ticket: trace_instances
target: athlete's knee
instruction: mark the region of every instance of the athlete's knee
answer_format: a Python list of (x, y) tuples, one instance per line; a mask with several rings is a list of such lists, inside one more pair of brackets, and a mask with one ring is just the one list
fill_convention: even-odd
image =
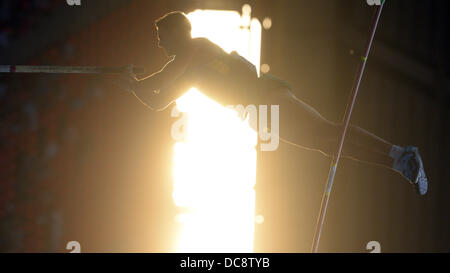
[(293, 92), (292, 89), (287, 88), (283, 88), (281, 91), (281, 95), (282, 97), (287, 99), (291, 101), (298, 100), (298, 99)]
[(283, 105), (285, 104), (292, 99), (293, 94), (290, 89), (286, 88), (276, 88), (278, 89), (273, 89), (268, 91), (266, 94), (266, 98), (268, 103), (266, 104), (277, 105)]
[(337, 138), (341, 130), (342, 126), (340, 123), (336, 123), (329, 120), (319, 115), (314, 117), (314, 126), (315, 132), (318, 138), (320, 139), (324, 139), (327, 141), (331, 141)]
[(342, 126), (341, 124), (337, 123), (322, 118), (315, 121), (313, 128), (313, 132), (312, 134), (314, 143), (317, 148), (328, 155), (333, 155), (335, 151), (341, 130)]

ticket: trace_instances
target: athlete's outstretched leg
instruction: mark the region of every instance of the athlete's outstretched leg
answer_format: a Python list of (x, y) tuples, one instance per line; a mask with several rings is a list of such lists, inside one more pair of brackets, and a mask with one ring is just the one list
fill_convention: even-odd
[[(321, 114), (312, 107), (300, 100), (288, 89), (280, 89), (269, 91), (265, 99), (270, 104), (276, 104), (280, 105), (280, 122), (279, 127), (281, 140), (305, 148), (319, 151), (329, 156), (335, 155), (337, 151), (339, 136), (342, 125), (325, 119)], [(427, 190), (427, 181), (423, 169), (423, 165), (419, 154), (417, 148), (413, 147), (402, 147), (394, 145), (383, 139), (355, 125), (349, 125), (342, 152), (342, 156), (348, 158), (384, 166), (399, 172), (409, 180), (420, 194), (425, 194)]]

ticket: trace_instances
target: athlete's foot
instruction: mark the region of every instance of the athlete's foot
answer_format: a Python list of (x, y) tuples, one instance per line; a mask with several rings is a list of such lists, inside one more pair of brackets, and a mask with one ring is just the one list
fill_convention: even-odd
[(417, 147), (407, 146), (399, 157), (395, 159), (393, 169), (401, 173), (414, 187), (417, 193), (424, 196), (427, 192), (428, 186), (428, 182), (424, 171), (423, 164), (422, 160), (419, 154)]

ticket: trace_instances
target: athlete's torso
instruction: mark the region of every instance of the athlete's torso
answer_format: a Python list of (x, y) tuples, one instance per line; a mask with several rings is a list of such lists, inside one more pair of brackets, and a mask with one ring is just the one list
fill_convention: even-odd
[(194, 86), (207, 96), (223, 105), (228, 105), (247, 104), (251, 103), (249, 100), (258, 89), (259, 80), (255, 66), (235, 52), (228, 54), (221, 48), (205, 38), (197, 38), (193, 41), (195, 44), (195, 52), (189, 65), (184, 74), (188, 77)]

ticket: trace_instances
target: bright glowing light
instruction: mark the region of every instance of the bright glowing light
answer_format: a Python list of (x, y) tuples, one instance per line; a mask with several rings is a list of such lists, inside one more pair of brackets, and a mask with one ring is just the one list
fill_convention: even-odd
[(260, 61), (261, 35), (261, 25), (257, 19), (243, 19), (250, 14), (242, 16), (236, 11), (208, 10), (197, 10), (188, 14), (187, 15), (192, 25), (192, 37), (205, 37), (223, 48), (227, 52), (229, 53), (234, 50), (246, 58), (255, 65), (259, 73)]
[(260, 215), (257, 215), (255, 218), (255, 222), (258, 224), (263, 224), (264, 222), (264, 216)]
[(243, 14), (250, 14), (252, 9), (251, 10), (251, 6), (249, 4), (245, 4), (242, 6), (242, 10)]
[(270, 66), (267, 64), (262, 64), (261, 67), (261, 72), (264, 73), (268, 73), (270, 70)]
[(263, 24), (262, 24), (264, 28), (265, 29), (267, 30), (271, 28), (272, 26), (272, 21), (270, 17), (267, 17), (263, 19)]
[[(175, 144), (174, 166), (173, 170), (174, 182), (173, 198), (176, 206), (182, 207), (186, 212), (177, 216), (176, 220), (182, 227), (178, 235), (177, 252), (253, 252), (253, 247), (255, 216), (255, 199), (256, 153), (257, 133), (248, 126), (248, 120), (242, 121), (232, 109), (226, 108), (208, 98), (195, 89), (191, 89), (187, 94), (177, 100), (177, 108), (188, 115), (186, 140)], [(197, 10), (187, 15), (192, 24), (192, 37), (206, 37), (229, 52), (235, 50), (255, 64), (259, 69), (260, 39), (261, 25), (254, 18), (247, 27), (241, 28), (242, 19), (238, 12), (228, 11)]]

